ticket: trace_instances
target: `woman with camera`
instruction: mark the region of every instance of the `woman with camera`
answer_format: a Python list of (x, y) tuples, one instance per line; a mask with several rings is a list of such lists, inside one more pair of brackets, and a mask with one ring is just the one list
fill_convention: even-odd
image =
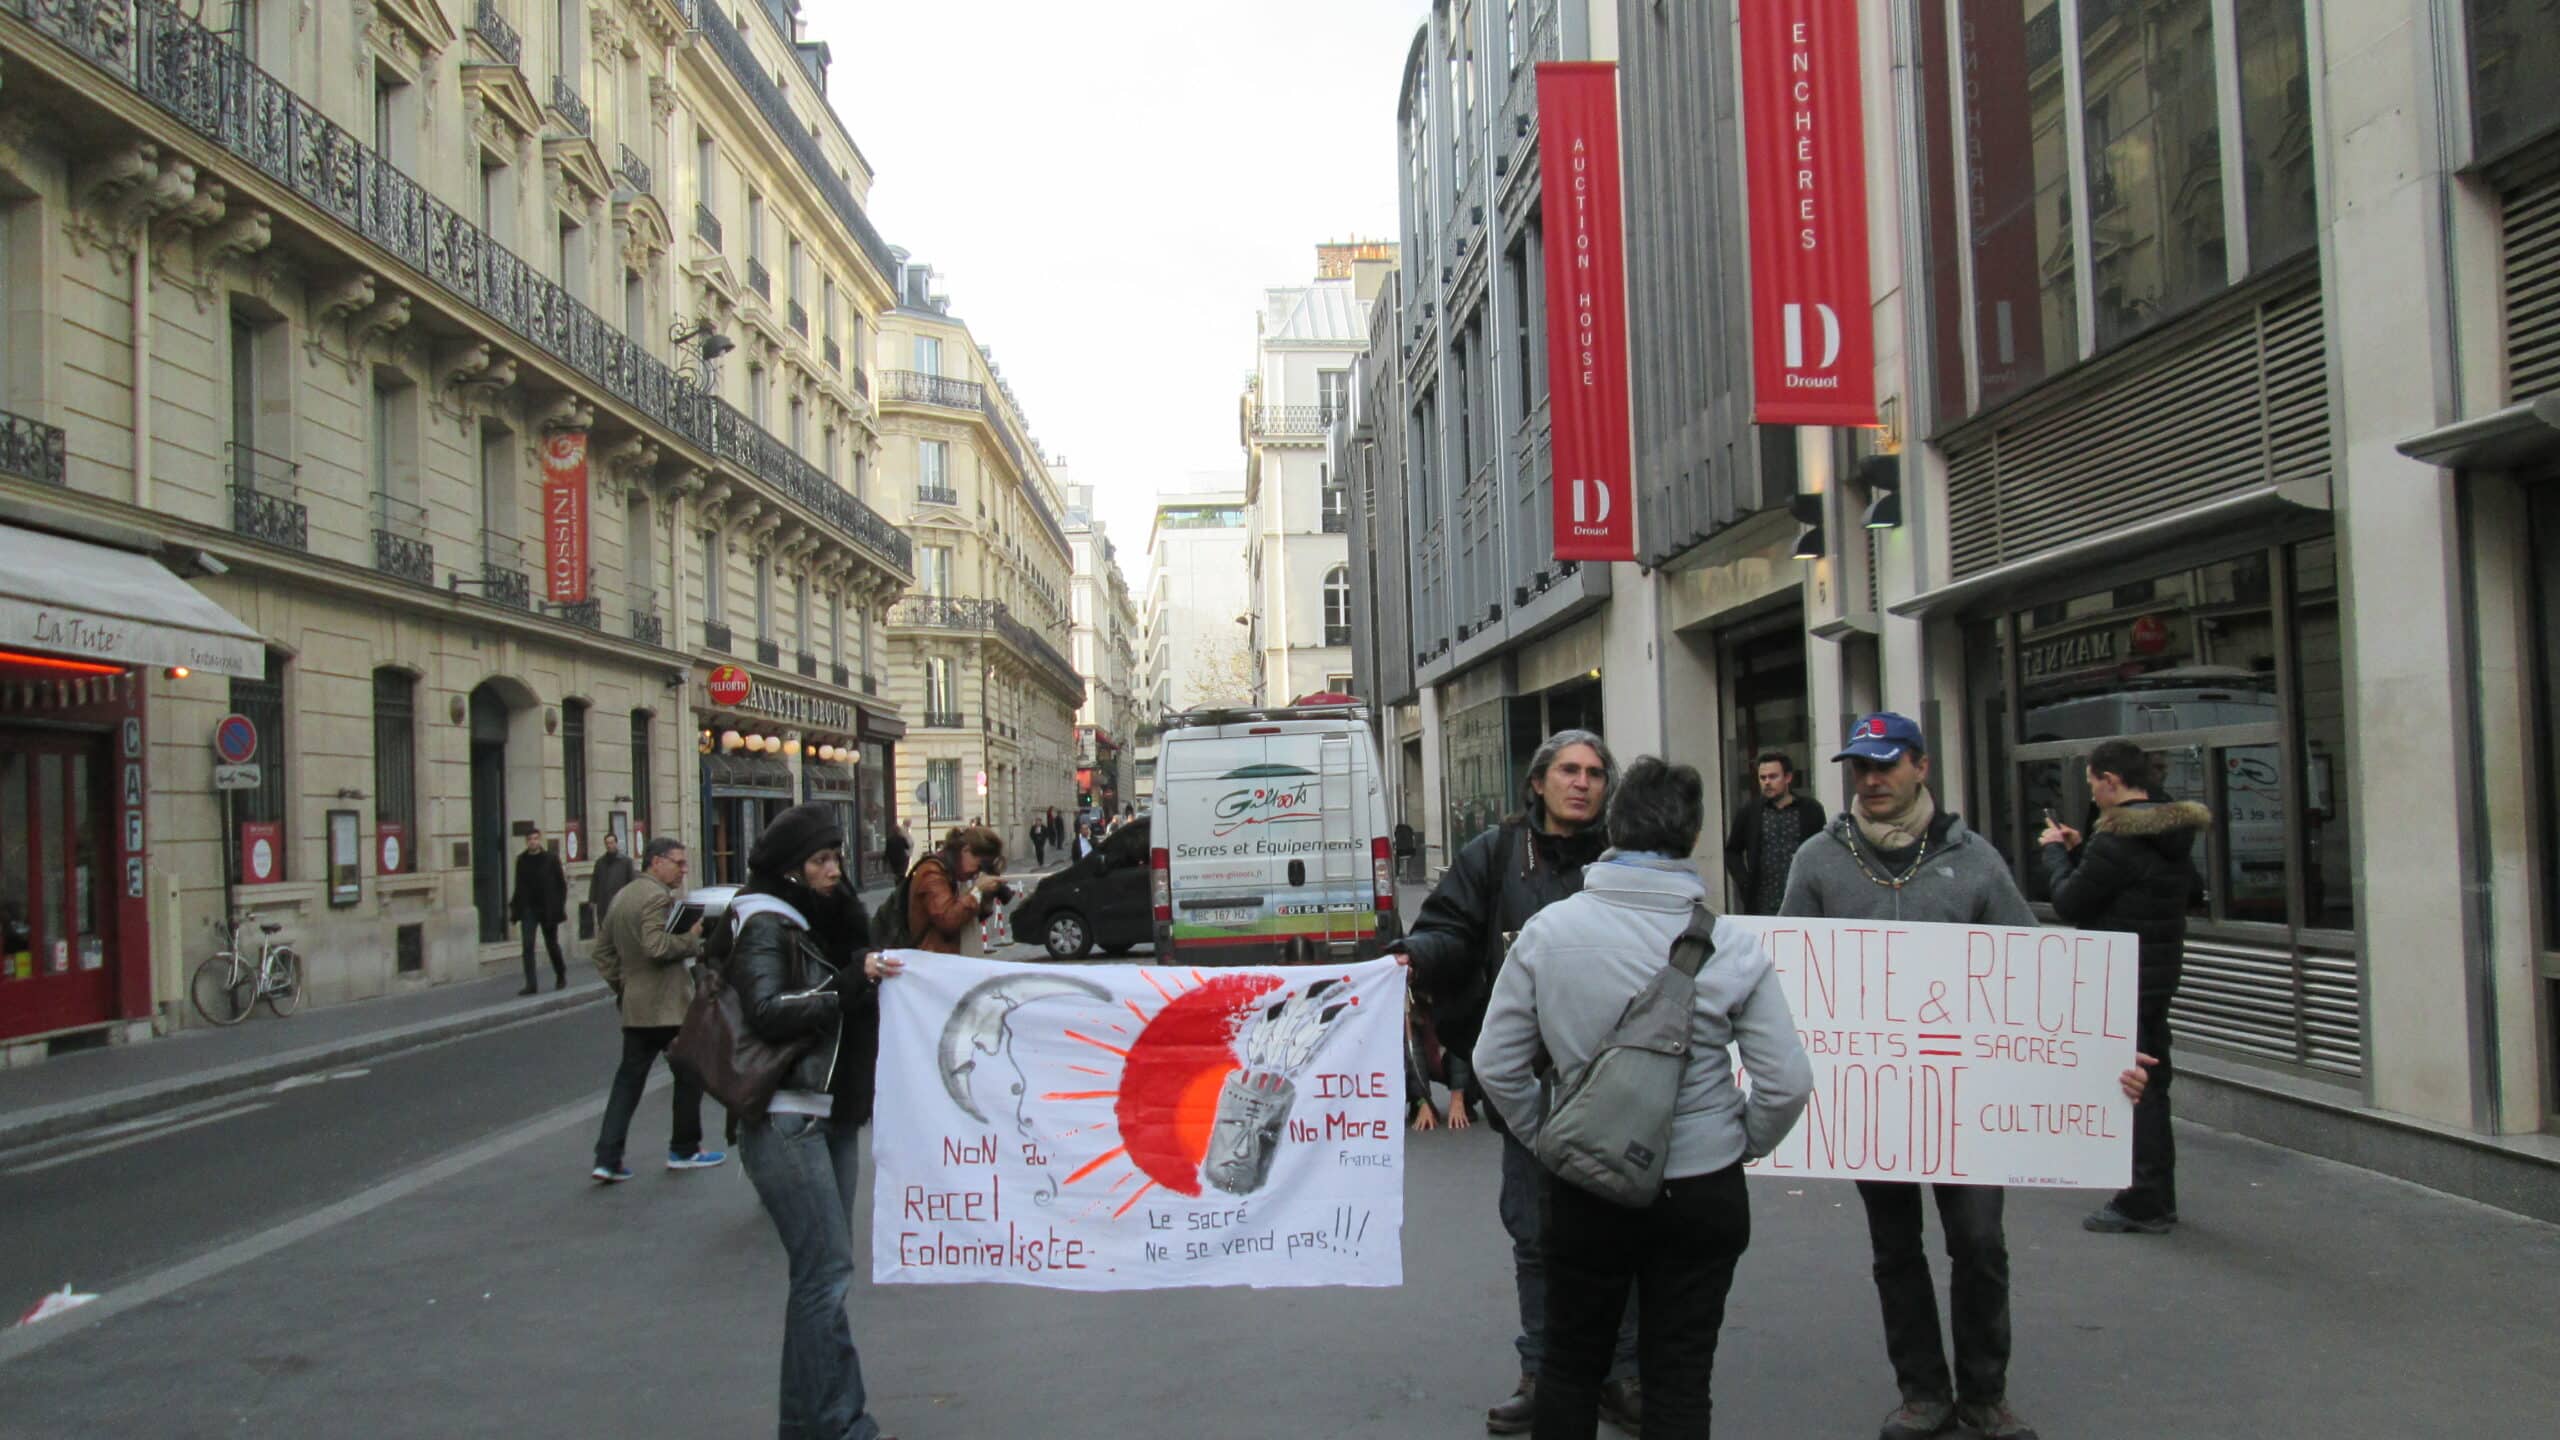
[(938, 849), (917, 864), (910, 887), (907, 924), (917, 950), (968, 955), (979, 947), (978, 923), (984, 914), (1011, 899), (1011, 890), (1003, 885), (1004, 841), (994, 830), (979, 825), (955, 828)]
[(749, 877), (724, 922), (736, 926), (727, 968), (749, 1027), (768, 1043), (812, 1042), (784, 1076), (765, 1112), (745, 1119), (739, 1143), (745, 1168), (787, 1251), (789, 1282), (780, 1382), (781, 1433), (878, 1440), (845, 1307), (854, 1269), (851, 1235), (860, 1130), (871, 1116), (879, 1020), (875, 983), (900, 969), (900, 962), (870, 951), (867, 921), (843, 875), (843, 833), (832, 806), (805, 803), (777, 816), (749, 850)]

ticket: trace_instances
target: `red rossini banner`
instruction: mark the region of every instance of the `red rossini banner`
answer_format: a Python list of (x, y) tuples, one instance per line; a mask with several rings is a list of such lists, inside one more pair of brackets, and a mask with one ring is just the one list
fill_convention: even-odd
[(1854, 0), (1754, 0), (1739, 7), (1748, 195), (1756, 423), (1827, 426), (1872, 426), (1877, 423), (1867, 241), (1857, 6)]
[(1626, 314), (1615, 64), (1548, 61), (1537, 66), (1552, 428), (1553, 554), (1559, 560), (1633, 560), (1636, 554), (1633, 494), (1630, 476)]
[(587, 432), (563, 431), (549, 435), (542, 447), (545, 570), (548, 600), (559, 603), (581, 603), (588, 598), (589, 509), (588, 505)]

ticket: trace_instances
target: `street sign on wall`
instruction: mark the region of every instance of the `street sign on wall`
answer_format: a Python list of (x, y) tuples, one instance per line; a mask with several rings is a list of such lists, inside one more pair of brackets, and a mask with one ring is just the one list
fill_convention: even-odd
[(212, 734), (215, 754), (223, 764), (236, 767), (248, 764), (257, 755), (258, 737), (254, 722), (241, 713), (229, 713), (218, 720)]
[(220, 764), (214, 768), (214, 783), (216, 791), (234, 791), (255, 790), (262, 785), (262, 767), (255, 764)]
[(725, 708), (734, 708), (745, 703), (752, 689), (752, 679), (743, 668), (735, 665), (723, 665), (712, 670), (706, 684), (706, 691), (713, 704)]

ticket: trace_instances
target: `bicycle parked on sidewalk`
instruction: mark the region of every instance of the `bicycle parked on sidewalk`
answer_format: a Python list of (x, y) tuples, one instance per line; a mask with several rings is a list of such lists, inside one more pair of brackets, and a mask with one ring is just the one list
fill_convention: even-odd
[[(303, 977), (301, 959), (291, 946), (274, 939), (283, 926), (242, 913), (234, 915), (231, 948), (209, 956), (194, 970), (189, 989), (194, 1008), (210, 1023), (227, 1026), (244, 1022), (262, 997), (277, 1017), (289, 1016), (299, 1005)], [(252, 924), (259, 933), (251, 942), (243, 939)]]

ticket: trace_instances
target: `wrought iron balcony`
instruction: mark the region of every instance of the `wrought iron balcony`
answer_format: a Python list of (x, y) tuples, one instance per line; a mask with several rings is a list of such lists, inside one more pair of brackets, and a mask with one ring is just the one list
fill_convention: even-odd
[(1351, 644), (1351, 627), (1347, 625), (1333, 625), (1329, 624), (1324, 627), (1324, 644), (1329, 647), (1343, 647)]
[[(822, 340), (822, 351), (826, 364), (831, 368), (842, 371), (842, 355), (841, 348), (835, 338), (828, 336)], [(857, 370), (857, 379), (861, 378)]]
[(815, 678), (819, 672), (819, 660), (814, 654), (802, 650), (796, 657), (796, 670), (802, 677)]
[(619, 163), (617, 172), (638, 194), (650, 194), (652, 187), (652, 172), (650, 167), (627, 143), (619, 146)]
[(638, 642), (653, 645), (662, 645), (664, 641), (664, 626), (662, 617), (653, 609), (632, 608), (628, 615), (631, 638)]
[(832, 682), (839, 689), (851, 689), (851, 672), (847, 666), (838, 663), (833, 665), (831, 674)]
[(715, 253), (721, 251), (723, 243), (721, 222), (706, 203), (697, 201), (694, 214), (694, 234), (708, 244)]
[(1338, 405), (1257, 406), (1252, 410), (1251, 425), (1254, 432), (1261, 435), (1320, 436), (1344, 412)]
[(722, 61), (800, 165), (808, 181), (825, 200), (884, 282), (893, 282), (900, 271), (887, 243), (878, 233), (814, 135), (777, 86), (772, 75), (718, 4), (694, 0), (677, 0), (689, 26), (703, 32)]
[(766, 638), (758, 638), (755, 643), (755, 657), (758, 663), (771, 667), (779, 668), (781, 651), (777, 642)]
[(910, 403), (929, 404), (977, 411), (984, 403), (984, 387), (976, 382), (909, 370), (884, 370), (882, 374), (882, 395), (885, 403)]
[(0, 472), (35, 482), (61, 486), (66, 484), (66, 452), (65, 433), (61, 428), (6, 412), (0, 412)]
[(481, 594), (490, 602), (525, 611), (531, 610), (531, 578), (525, 570), (508, 565), (495, 558), (483, 557)]
[(1347, 512), (1333, 507), (1332, 502), (1338, 498), (1338, 492), (1327, 492), (1327, 505), (1322, 515), (1321, 526), (1323, 533), (1340, 534), (1347, 532)]
[(759, 258), (751, 256), (746, 261), (746, 278), (748, 287), (767, 300), (771, 299), (771, 276)]
[(372, 532), (375, 568), (380, 572), (430, 587), (435, 583), (432, 546), (425, 540), (425, 507), (383, 494), (374, 495), (374, 527)]
[(922, 505), (931, 505), (957, 508), (960, 502), (956, 488), (921, 483), (917, 490), (917, 504)]
[(872, 393), (867, 371), (857, 366), (853, 375), (854, 388), (857, 394), (867, 399)]
[(799, 300), (793, 299), (787, 302), (787, 321), (792, 329), (805, 338), (809, 332), (809, 315)]
[(492, 55), (512, 66), (521, 66), (522, 41), (519, 34), (500, 12), (494, 0), (478, 0), (470, 29)]
[[(468, 220), (169, 0), (0, 0), (5, 8), (224, 153), (259, 172), (584, 381), (701, 450), (729, 458), (762, 482), (791, 496), (901, 573), (911, 573), (912, 542), (848, 493), (840, 490), (654, 353), (653, 337), (629, 337)], [(715, 7), (698, 7), (706, 24), (744, 48)], [(717, 245), (720, 232), (705, 209), (697, 209), (697, 231)], [(877, 248), (884, 276), (893, 272), (882, 244)]]
[(229, 486), (232, 509), (232, 527), (236, 533), (268, 544), (299, 551), (308, 551), (308, 524), (306, 506), (289, 498), (237, 483)]
[(964, 728), (964, 717), (957, 711), (927, 709), (921, 714), (920, 723), (921, 728), (944, 729), (953, 729)]
[(1051, 681), (1059, 693), (1079, 705), (1085, 696), (1082, 678), (1065, 655), (1013, 616), (1008, 606), (996, 600), (921, 596), (908, 598), (893, 612), (892, 623), (916, 628), (992, 632), (1011, 644)]
[(552, 77), (550, 108), (574, 134), (582, 136), (592, 135), (592, 124), (588, 106), (567, 77), (556, 75)]
[(592, 597), (583, 601), (552, 604), (548, 606), (558, 618), (570, 624), (597, 631), (602, 631), (602, 601)]
[(874, 674), (866, 673), (860, 677), (860, 688), (862, 693), (868, 696), (877, 696), (882, 684), (881, 678)]
[(722, 653), (733, 653), (733, 637), (730, 627), (724, 622), (706, 619), (703, 623), (704, 644), (705, 648)]

